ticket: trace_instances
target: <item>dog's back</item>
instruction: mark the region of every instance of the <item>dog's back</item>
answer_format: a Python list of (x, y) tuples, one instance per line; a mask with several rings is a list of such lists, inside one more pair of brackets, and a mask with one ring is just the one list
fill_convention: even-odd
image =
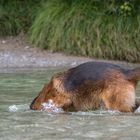
[[(87, 62), (69, 70), (69, 72), (64, 81), (64, 86), (66, 89), (66, 90), (70, 91), (75, 90), (83, 84), (88, 81), (94, 82), (95, 83), (107, 80), (108, 77), (106, 76), (109, 76), (110, 72), (114, 72), (114, 73), (118, 72), (120, 74), (125, 77), (125, 73), (126, 73), (129, 71), (122, 68), (117, 65), (111, 64), (112, 63), (98, 62)], [(114, 75), (110, 75), (111, 78)]]

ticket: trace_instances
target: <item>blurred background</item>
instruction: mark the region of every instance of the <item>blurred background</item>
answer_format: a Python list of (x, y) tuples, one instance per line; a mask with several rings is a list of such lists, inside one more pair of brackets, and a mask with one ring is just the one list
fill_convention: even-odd
[(86, 56), (96, 58), (116, 60), (122, 60), (130, 62), (140, 62), (140, 0), (0, 0), (0, 37), (11, 36), (16, 36), (22, 33), (26, 36), (26, 38), (33, 46), (38, 47), (45, 49), (51, 50), (53, 52), (63, 52), (69, 54), (80, 56)]

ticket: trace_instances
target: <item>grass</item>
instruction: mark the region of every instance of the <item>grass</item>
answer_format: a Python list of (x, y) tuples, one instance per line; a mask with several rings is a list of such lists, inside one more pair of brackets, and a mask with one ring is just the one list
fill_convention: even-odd
[(34, 18), (35, 18), (36, 12), (39, 6), (39, 1), (37, 0), (23, 0), (25, 1), (19, 0), (0, 0), (0, 36), (12, 35), (16, 35), (20, 33), (21, 32), (27, 32), (30, 27), (32, 23)]
[(109, 8), (107, 1), (106, 5), (101, 4), (97, 1), (90, 0), (84, 1), (86, 0), (77, 0), (73, 1), (61, 0), (52, 0), (45, 3), (43, 7), (40, 11), (31, 28), (30, 33), (30, 38), (32, 43), (36, 46), (40, 47), (54, 51), (64, 51), (65, 53), (77, 55), (88, 56), (92, 57), (110, 59), (125, 60), (131, 62), (140, 62), (140, 36), (139, 38), (140, 30), (140, 15), (128, 16), (128, 17), (110, 14), (105, 14), (108, 12), (107, 9), (112, 9), (112, 4)]
[(42, 1), (34, 0), (0, 0), (0, 36), (13, 35), (17, 35), (21, 32), (28, 33), (30, 40), (35, 46), (54, 51), (60, 51), (69, 54), (87, 56), (97, 58), (110, 59), (119, 60), (123, 60), (131, 62), (140, 62), (140, 14), (140, 0), (120, 0), (122, 1), (114, 0), (108, 0), (110, 1), (102, 0), (40, 0)]

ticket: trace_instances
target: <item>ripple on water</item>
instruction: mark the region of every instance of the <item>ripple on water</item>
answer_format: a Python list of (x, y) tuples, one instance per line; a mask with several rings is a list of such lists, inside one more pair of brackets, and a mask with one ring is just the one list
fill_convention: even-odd
[[(103, 110), (89, 111), (85, 112), (81, 111), (75, 112), (64, 112), (62, 108), (58, 108), (55, 106), (54, 105), (50, 99), (49, 102), (45, 103), (42, 104), (42, 108), (41, 113), (42, 111), (47, 113), (49, 114), (53, 113), (51, 114), (57, 113), (55, 114), (59, 113), (57, 114), (61, 113), (62, 115), (62, 113), (72, 115), (85, 116), (89, 115), (87, 116), (99, 116), (114, 115), (120, 115), (125, 114), (127, 113), (123, 113), (116, 110)], [(33, 111), (31, 110), (30, 109), (29, 104), (23, 104), (17, 105), (13, 104), (15, 105), (11, 105), (8, 107), (8, 111), (11, 112), (20, 112), (29, 111)], [(135, 114), (140, 114), (140, 108), (139, 106), (135, 112)], [(127, 114), (129, 114), (128, 112)], [(130, 114), (132, 114), (131, 112)]]
[[(53, 113), (51, 114), (56, 113), (62, 113), (72, 115), (77, 115), (84, 116), (86, 115), (91, 116), (95, 116), (99, 115), (97, 116), (102, 115), (100, 116), (105, 115), (119, 115), (122, 113), (118, 111), (108, 110), (103, 110), (89, 111), (85, 112), (81, 111), (75, 112), (67, 112), (69, 113), (64, 112), (62, 108), (59, 108), (54, 105), (50, 99), (49, 102), (45, 103), (42, 104), (42, 108), (41, 113), (42, 111), (48, 113), (48, 114)], [(10, 105), (8, 109), (10, 113), (11, 112), (18, 112), (31, 111), (29, 105), (30, 104), (23, 104), (17, 105), (13, 104), (15, 105)], [(140, 107), (137, 111), (138, 114), (140, 111)]]

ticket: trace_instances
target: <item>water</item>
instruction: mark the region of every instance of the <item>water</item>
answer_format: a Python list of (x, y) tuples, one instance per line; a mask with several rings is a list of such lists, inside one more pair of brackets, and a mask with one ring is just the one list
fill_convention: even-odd
[[(99, 140), (103, 139), (104, 140), (140, 140), (140, 134), (139, 132), (140, 128), (140, 114), (124, 113), (110, 111), (96, 110), (98, 111), (86, 112), (63, 113), (57, 114), (58, 113), (51, 114), (44, 111), (33, 111), (29, 109), (29, 105), (33, 98), (36, 96), (43, 86), (43, 84), (47, 82), (55, 72), (60, 71), (60, 69), (54, 69), (48, 68), (50, 69), (30, 70), (26, 70), (12, 69), (1, 71), (0, 76), (0, 140), (84, 140), (88, 139), (88, 140), (92, 139)], [(140, 84), (137, 89), (137, 96), (140, 96)]]

